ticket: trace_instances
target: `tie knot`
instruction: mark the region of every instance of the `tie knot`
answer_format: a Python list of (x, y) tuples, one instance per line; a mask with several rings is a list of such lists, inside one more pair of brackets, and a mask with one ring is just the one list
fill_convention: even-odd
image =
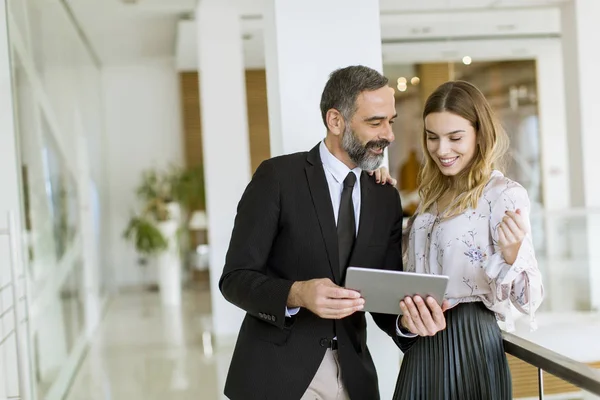
[(356, 175), (352, 172), (350, 172), (345, 179), (343, 183), (345, 188), (346, 187), (353, 188), (356, 182)]

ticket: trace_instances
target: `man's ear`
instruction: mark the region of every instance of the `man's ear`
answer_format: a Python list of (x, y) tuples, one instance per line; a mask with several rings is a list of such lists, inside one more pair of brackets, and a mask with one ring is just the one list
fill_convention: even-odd
[(345, 122), (343, 117), (339, 111), (333, 108), (328, 110), (326, 116), (327, 127), (330, 132), (337, 136), (341, 136), (345, 129)]

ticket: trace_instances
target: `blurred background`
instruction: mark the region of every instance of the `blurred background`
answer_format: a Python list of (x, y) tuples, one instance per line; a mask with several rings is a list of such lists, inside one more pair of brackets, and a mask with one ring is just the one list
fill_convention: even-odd
[[(303, 0), (0, 0), (0, 320), (0, 399), (222, 399), (224, 381), (243, 312), (225, 301), (217, 288), (239, 198), (256, 167), (266, 158), (312, 148), (325, 134), (318, 108), (321, 91), (331, 70), (353, 64), (364, 64), (384, 72), (395, 91), (397, 113), (396, 138), (385, 159), (402, 197), (406, 217), (412, 214), (417, 206), (416, 179), (421, 159), (422, 107), (428, 95), (444, 81), (458, 79), (472, 82), (484, 92), (512, 140), (507, 175), (527, 188), (532, 204), (533, 235), (547, 296), (538, 314), (539, 331), (529, 332), (527, 317), (519, 319), (517, 335), (595, 369), (600, 368), (600, 254), (600, 189), (598, 182), (600, 137), (595, 114), (600, 107), (600, 48), (598, 43), (599, 0)], [(402, 354), (370, 324), (368, 341), (379, 373), (382, 399), (391, 399)], [(515, 398), (538, 398), (537, 369), (510, 355)], [(598, 398), (548, 374), (544, 391), (552, 399), (587, 399)]]

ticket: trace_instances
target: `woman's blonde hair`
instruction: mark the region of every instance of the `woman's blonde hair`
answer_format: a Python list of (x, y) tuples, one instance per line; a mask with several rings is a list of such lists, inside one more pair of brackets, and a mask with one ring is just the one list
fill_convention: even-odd
[(430, 114), (434, 113), (447, 112), (457, 115), (469, 121), (475, 130), (477, 147), (473, 160), (458, 175), (451, 177), (443, 175), (427, 149), (427, 137), (425, 129), (422, 138), (422, 144), (424, 155), (424, 161), (419, 176), (419, 193), (421, 200), (420, 212), (430, 211), (432, 207), (442, 196), (447, 190), (454, 189), (459, 194), (450, 204), (446, 210), (438, 210), (443, 218), (457, 215), (465, 211), (469, 208), (476, 208), (484, 188), (488, 182), (494, 169), (501, 169), (502, 160), (508, 149), (509, 140), (507, 135), (495, 116), (489, 104), (480, 90), (470, 83), (463, 81), (450, 81), (439, 86), (428, 98), (424, 107), (423, 120)]

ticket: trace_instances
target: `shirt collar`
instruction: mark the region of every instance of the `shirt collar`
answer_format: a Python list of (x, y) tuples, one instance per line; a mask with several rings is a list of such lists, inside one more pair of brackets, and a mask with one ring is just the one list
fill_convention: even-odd
[(332, 175), (337, 182), (341, 184), (345, 179), (350, 171), (354, 172), (357, 178), (358, 182), (363, 169), (357, 167), (353, 169), (348, 168), (345, 164), (333, 155), (329, 150), (325, 144), (324, 139), (320, 145), (319, 149), (321, 158), (323, 165)]

